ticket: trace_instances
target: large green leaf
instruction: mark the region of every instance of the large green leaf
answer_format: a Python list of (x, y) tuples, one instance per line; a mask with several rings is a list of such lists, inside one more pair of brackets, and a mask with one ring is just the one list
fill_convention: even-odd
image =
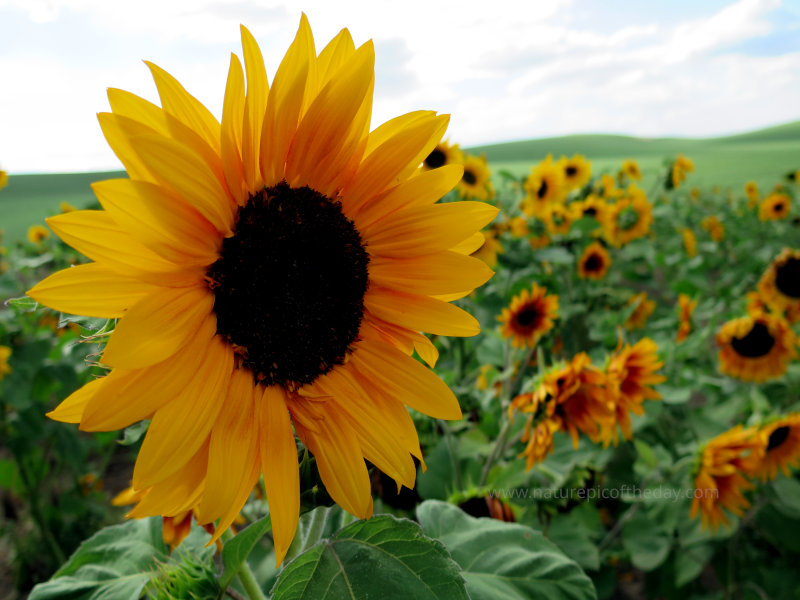
[(440, 501), (432, 500), (422, 503), (417, 509), (417, 516), (426, 534), (439, 540), (447, 547), (453, 558), (462, 568), (471, 600), (528, 600), (591, 599), (597, 597), (592, 583), (580, 567), (540, 533), (528, 527), (487, 518), (473, 518), (454, 506)]
[(162, 522), (160, 517), (140, 520), (133, 520), (103, 529), (82, 543), (76, 551), (53, 577), (50, 581), (36, 586), (29, 596), (29, 600), (43, 600), (68, 598), (72, 600), (137, 600), (144, 587), (153, 575), (156, 565), (168, 559), (167, 550), (162, 538)]
[(424, 536), (418, 524), (408, 520), (382, 514), (367, 521), (354, 522), (301, 554), (285, 567), (272, 591), (274, 600), (322, 600), (328, 598), (337, 600), (379, 598), (412, 598), (416, 600), (469, 600), (458, 568), (441, 544)]
[(220, 589), (226, 589), (247, 557), (261, 538), (271, 529), (271, 519), (269, 515), (251, 524), (225, 543), (222, 553), (222, 559), (223, 571), (219, 579)]

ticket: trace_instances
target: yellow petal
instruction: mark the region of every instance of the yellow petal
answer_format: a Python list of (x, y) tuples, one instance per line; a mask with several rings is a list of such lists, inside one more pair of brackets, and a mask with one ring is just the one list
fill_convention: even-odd
[(166, 259), (177, 264), (208, 266), (217, 260), (222, 238), (212, 224), (194, 208), (180, 197), (157, 185), (125, 179), (116, 179), (93, 183), (92, 188), (103, 207), (115, 222), (149, 248)]
[(64, 400), (53, 410), (45, 415), (56, 421), (67, 423), (79, 423), (86, 406), (93, 396), (100, 388), (103, 384), (105, 378), (98, 378), (86, 384), (74, 392)]
[(146, 297), (132, 307), (118, 323), (106, 346), (101, 360), (109, 366), (130, 369), (140, 368), (155, 364), (173, 355), (191, 339), (213, 308), (214, 296), (207, 287), (201, 285), (185, 288), (162, 288)]
[[(102, 131), (109, 145), (120, 161), (132, 179), (156, 183), (157, 179), (131, 145), (128, 134), (121, 124), (125, 118), (111, 113), (98, 113), (98, 120)], [(145, 131), (154, 131), (146, 127)]]
[(250, 32), (243, 25), (240, 27), (247, 80), (247, 90), (243, 112), (242, 149), (242, 157), (245, 180), (250, 194), (254, 193), (263, 186), (263, 181), (260, 171), (260, 141), (269, 90), (264, 62), (259, 46)]
[(318, 61), (318, 66), (319, 84), (322, 89), (336, 74), (341, 67), (347, 63), (355, 52), (355, 47), (351, 35), (347, 29), (342, 29), (337, 36), (332, 39), (319, 54)]
[(448, 386), (434, 373), (422, 364), (391, 346), (361, 339), (351, 357), (354, 367), (365, 379), (370, 380), (384, 388), (390, 396), (418, 411), (435, 418), (448, 419), (461, 419), (461, 412), (458, 401)]
[(137, 121), (150, 128), (154, 131), (163, 135), (169, 135), (169, 129), (164, 111), (156, 105), (132, 93), (120, 89), (110, 88), (106, 92), (114, 115), (122, 116)]
[(477, 335), (480, 331), (480, 326), (476, 319), (458, 307), (430, 297), (403, 293), (370, 285), (364, 299), (365, 307), (378, 318), (414, 330), (440, 335), (467, 337)]
[(100, 318), (120, 318), (137, 302), (157, 289), (156, 286), (122, 275), (99, 263), (89, 263), (58, 271), (35, 285), (27, 294), (38, 302), (61, 312)]
[(245, 88), (242, 67), (237, 56), (232, 53), (224, 99), (221, 127), (221, 155), (225, 177), (228, 189), (239, 205), (244, 205), (248, 195), (248, 188), (245, 179), (240, 149), (242, 145)]
[(280, 387), (270, 386), (265, 388), (262, 398), (256, 404), (255, 414), (259, 427), (261, 466), (264, 476), (265, 489), (271, 517), (277, 565), (282, 562), (295, 535), (298, 523), (300, 502), (299, 493), (299, 473), (296, 442), (286, 403), (285, 393)]
[(480, 232), (476, 232), (476, 233), (460, 242), (451, 248), (450, 251), (462, 254), (471, 255), (481, 247), (485, 242), (485, 238), (484, 234)]
[(233, 368), (233, 354), (231, 349), (219, 336), (215, 336), (207, 347), (198, 370), (199, 376), (191, 380), (181, 393), (171, 402), (156, 412), (149, 426), (148, 431), (137, 458), (133, 475), (133, 486), (138, 489), (151, 486), (165, 479), (186, 464), (205, 441), (221, 409)]
[(491, 278), (493, 272), (483, 261), (456, 253), (446, 251), (434, 254), (404, 259), (388, 258), (378, 256), (371, 259), (369, 265), (370, 279), (380, 286), (422, 295), (436, 295), (471, 290), (482, 285)]

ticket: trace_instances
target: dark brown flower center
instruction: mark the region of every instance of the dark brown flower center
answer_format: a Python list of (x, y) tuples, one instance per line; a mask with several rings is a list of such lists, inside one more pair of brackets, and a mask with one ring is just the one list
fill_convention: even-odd
[(783, 294), (791, 298), (800, 299), (800, 258), (791, 257), (776, 268), (775, 285), (778, 290)]
[(578, 172), (578, 171), (577, 167), (570, 165), (565, 168), (565, 173), (568, 178), (571, 178), (575, 176)]
[(528, 328), (535, 324), (539, 317), (539, 311), (534, 307), (530, 306), (523, 309), (517, 315), (516, 320), (519, 325), (524, 328)]
[(584, 265), (585, 271), (593, 272), (601, 270), (603, 266), (603, 261), (601, 257), (597, 254), (594, 253), (589, 256)]
[(597, 209), (594, 207), (588, 207), (583, 210), (583, 215), (586, 216), (594, 217), (597, 213)]
[(309, 383), (343, 363), (357, 337), (364, 311), (363, 299), (368, 285), (368, 255), (354, 223), (343, 214), (340, 202), (330, 199), (307, 187), (292, 188), (285, 181), (253, 195), (238, 211), (233, 235), (223, 241), (220, 257), (208, 270), (207, 276), (215, 296), (214, 312), (217, 318), (217, 330), (235, 349), (240, 366), (251, 370), (257, 382), (290, 388)]
[(427, 167), (431, 169), (436, 168), (443, 166), (446, 162), (446, 154), (439, 148), (435, 148), (426, 158), (424, 162)]
[(767, 452), (780, 447), (788, 438), (791, 430), (789, 426), (781, 426), (776, 428), (770, 433), (767, 448)]
[(537, 196), (540, 200), (545, 198), (547, 194), (548, 190), (548, 183), (546, 179), (542, 179), (541, 183), (537, 192)]
[(781, 202), (774, 204), (773, 209), (776, 213), (778, 213), (782, 212), (784, 206), (785, 205)]
[(476, 174), (471, 170), (465, 168), (462, 178), (466, 184), (471, 186), (476, 184), (477, 180)]
[(762, 323), (756, 322), (748, 333), (743, 338), (734, 337), (731, 341), (731, 345), (736, 352), (741, 356), (748, 358), (758, 358), (767, 355), (771, 351), (775, 344), (775, 340), (769, 332), (768, 328)]

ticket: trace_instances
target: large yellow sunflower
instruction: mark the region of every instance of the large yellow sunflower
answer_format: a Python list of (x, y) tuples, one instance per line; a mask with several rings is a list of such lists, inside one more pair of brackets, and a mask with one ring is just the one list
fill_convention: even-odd
[(457, 164), (463, 164), (464, 160), (464, 156), (458, 144), (451, 144), (446, 140), (442, 140), (428, 155), (423, 161), (422, 167), (427, 170), (438, 168), (446, 165)]
[(567, 191), (564, 184), (564, 173), (559, 164), (553, 162), (552, 155), (548, 155), (545, 160), (534, 166), (525, 181), (523, 187), (527, 194), (521, 205), (522, 211), (529, 216), (543, 217), (552, 205), (563, 202)]
[(558, 295), (547, 295), (547, 289), (534, 283), (530, 291), (526, 289), (513, 298), (509, 307), (503, 309), (498, 319), (501, 323), (501, 334), (506, 338), (511, 338), (513, 346), (518, 348), (535, 347), (542, 336), (553, 328), (553, 322), (558, 316)]
[(760, 462), (755, 474), (765, 481), (776, 478), (780, 469), (786, 476), (790, 476), (790, 468), (800, 467), (800, 413), (793, 413), (771, 422), (761, 427), (760, 433), (763, 437), (763, 442), (765, 450), (763, 458)]
[(35, 300), (64, 312), (118, 320), (100, 361), (113, 370), (65, 399), (49, 416), (91, 431), (115, 430), (151, 418), (133, 471), (132, 488), (147, 492), (130, 514), (176, 516), (194, 507), (200, 524), (218, 520), (215, 537), (230, 525), (263, 472), (278, 560), (284, 558), (298, 523), (299, 485), (295, 432), (314, 456), (330, 497), (355, 516), (368, 517), (373, 507), (365, 458), (404, 486), (414, 487), (414, 456), (421, 457), (415, 429), (406, 405), (437, 418), (458, 419), (461, 413), (455, 396), (438, 376), (410, 356), (415, 349), (428, 364), (434, 364), (438, 351), (420, 331), (441, 335), (471, 336), (479, 332), (477, 320), (448, 301), (468, 294), (492, 275), (485, 263), (468, 256), (483, 239), (477, 231), (496, 216), (498, 209), (479, 202), (435, 203), (461, 179), (462, 167), (449, 165), (425, 173), (418, 167), (441, 139), (449, 119), (427, 111), (408, 113), (369, 132), (374, 80), (374, 49), (371, 41), (356, 49), (346, 29), (318, 54), (306, 16), (270, 87), (259, 47), (250, 33), (242, 26), (244, 65), (232, 54), (220, 123), (170, 75), (148, 62), (161, 98), (162, 108), (124, 91), (109, 90), (112, 112), (99, 115), (104, 134), (130, 177), (100, 182), (92, 186), (104, 210), (75, 211), (49, 218), (50, 227), (66, 242), (95, 262), (58, 272), (28, 291)]
[(614, 203), (608, 204), (603, 216), (603, 233), (607, 242), (615, 247), (620, 247), (638, 238), (645, 236), (649, 232), (652, 221), (652, 205), (648, 202), (645, 192), (631, 183), (627, 189), (624, 196), (620, 198)]
[(578, 276), (585, 279), (600, 280), (605, 276), (611, 264), (611, 259), (609, 253), (600, 242), (594, 242), (586, 247), (578, 262)]
[(703, 528), (717, 529), (722, 525), (728, 525), (729, 521), (723, 509), (727, 510), (740, 517), (750, 505), (743, 492), (754, 488), (750, 480), (761, 461), (764, 453), (764, 444), (756, 428), (744, 428), (739, 425), (706, 443), (703, 447), (695, 477), (695, 490), (690, 515), (694, 519), (699, 512)]
[(470, 199), (488, 200), (494, 196), (494, 189), (490, 181), (491, 173), (485, 156), (481, 156), (467, 155), (463, 160), (463, 174), (456, 187), (461, 198)]
[(786, 311), (787, 315), (800, 313), (800, 250), (785, 248), (772, 262), (760, 279), (757, 286), (758, 294), (771, 309), (777, 312)]
[(785, 373), (788, 362), (797, 356), (795, 335), (786, 320), (781, 316), (763, 312), (753, 312), (746, 316), (729, 321), (722, 326), (715, 336), (720, 349), (718, 356), (722, 372), (742, 380), (759, 382), (778, 377)]
[(763, 221), (774, 220), (779, 220), (785, 218), (789, 213), (791, 206), (791, 198), (787, 194), (778, 192), (771, 194), (763, 199), (759, 206), (759, 220)]

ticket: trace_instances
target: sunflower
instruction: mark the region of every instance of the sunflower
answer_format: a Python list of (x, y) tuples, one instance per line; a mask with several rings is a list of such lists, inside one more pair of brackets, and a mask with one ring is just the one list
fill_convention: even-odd
[[(615, 406), (615, 419), (625, 439), (631, 439), (632, 435), (630, 413), (641, 415), (645, 413), (642, 404), (645, 399), (658, 400), (661, 396), (652, 386), (662, 383), (667, 379), (657, 372), (664, 364), (658, 357), (658, 348), (655, 342), (648, 338), (643, 338), (632, 346), (627, 344), (610, 356), (606, 370), (611, 381), (618, 387)], [(614, 438), (616, 442), (616, 432)]]
[(575, 219), (573, 212), (567, 205), (560, 203), (550, 206), (541, 217), (545, 224), (549, 233), (554, 234), (560, 234), (564, 235), (568, 233)]
[(509, 231), (513, 237), (518, 238), (527, 236), (529, 233), (528, 223), (526, 218), (519, 216), (511, 218), (508, 222)]
[(7, 185), (8, 181), (8, 176), (7, 172), (1, 169), (0, 170), (0, 189), (4, 188)]
[(620, 173), (629, 179), (638, 181), (642, 179), (642, 174), (638, 164), (635, 160), (627, 159), (622, 162)]
[(601, 243), (594, 242), (586, 247), (578, 262), (578, 273), (581, 278), (587, 279), (600, 280), (606, 275), (611, 263), (611, 259), (609, 253)]
[(615, 199), (624, 195), (626, 193), (621, 188), (617, 187), (617, 182), (615, 178), (608, 174), (603, 174), (599, 180), (599, 184), (595, 188), (595, 192), (605, 199)]
[(763, 437), (763, 442), (765, 449), (763, 458), (759, 464), (755, 474), (765, 481), (776, 478), (780, 469), (786, 476), (790, 476), (790, 468), (800, 467), (800, 413), (793, 413), (761, 427), (760, 432)]
[(59, 237), (95, 262), (54, 273), (27, 293), (37, 301), (63, 312), (119, 319), (100, 360), (112, 370), (70, 396), (49, 415), (89, 431), (114, 430), (151, 418), (133, 473), (132, 486), (147, 493), (131, 514), (176, 516), (195, 506), (201, 525), (218, 520), (215, 538), (229, 527), (263, 472), (279, 563), (293, 540), (299, 513), (299, 480), (295, 432), (314, 458), (328, 493), (342, 507), (361, 519), (373, 511), (366, 459), (407, 488), (415, 484), (413, 456), (422, 457), (408, 406), (437, 418), (460, 419), (458, 400), (440, 378), (410, 355), (415, 350), (430, 365), (438, 351), (421, 332), (471, 337), (480, 331), (476, 319), (448, 302), (469, 293), (492, 275), (484, 263), (467, 255), (482, 240), (479, 231), (499, 210), (477, 202), (435, 203), (462, 178), (458, 164), (423, 173), (418, 167), (441, 139), (449, 119), (424, 110), (401, 116), (369, 132), (374, 81), (374, 49), (371, 41), (356, 49), (346, 29), (318, 54), (305, 14), (297, 34), (269, 87), (261, 54), (253, 36), (242, 26), (244, 65), (232, 54), (220, 123), (168, 73), (150, 64), (163, 108), (121, 90), (109, 90), (112, 111), (98, 117), (108, 141), (127, 169), (128, 177), (93, 184), (103, 210), (75, 211), (48, 219)]
[(463, 161), (463, 174), (456, 187), (461, 198), (470, 199), (488, 200), (494, 196), (494, 191), (490, 179), (491, 173), (485, 156), (480, 156), (466, 155)]
[(27, 231), (27, 238), (30, 242), (38, 245), (39, 244), (50, 236), (50, 232), (47, 228), (42, 225), (37, 224), (29, 227)]
[(800, 250), (785, 248), (773, 261), (761, 277), (757, 286), (758, 294), (771, 309), (778, 312), (786, 311), (787, 313), (796, 314), (800, 313)]
[(715, 242), (719, 242), (723, 240), (725, 235), (725, 230), (724, 226), (718, 218), (715, 215), (711, 215), (702, 219), (701, 224), (702, 228), (709, 232), (710, 236)]
[(76, 207), (69, 203), (62, 200), (59, 204), (59, 208), (61, 213), (64, 213), (71, 212), (79, 209)]
[(797, 356), (795, 335), (786, 320), (780, 316), (764, 312), (755, 312), (746, 316), (729, 321), (722, 326), (715, 336), (720, 349), (718, 355), (721, 372), (745, 381), (759, 382), (778, 377), (785, 373), (788, 362)]
[(686, 178), (688, 173), (694, 171), (694, 164), (692, 160), (679, 154), (673, 162), (670, 168), (670, 172), (667, 181), (667, 189), (678, 188)]
[(751, 180), (751, 181), (746, 182), (744, 188), (746, 197), (748, 201), (748, 208), (754, 208), (758, 203), (760, 198), (758, 186), (756, 182)]
[(624, 196), (608, 206), (603, 216), (603, 235), (607, 242), (614, 247), (620, 247), (634, 240), (645, 236), (649, 232), (652, 221), (652, 206), (648, 201), (644, 191), (632, 184), (627, 189)]
[(676, 342), (680, 343), (686, 340), (692, 329), (691, 316), (697, 305), (697, 300), (691, 300), (689, 296), (683, 293), (679, 295), (678, 301), (680, 313), (679, 318), (679, 325), (676, 337)]
[(540, 217), (544, 216), (552, 205), (563, 202), (566, 194), (563, 169), (557, 163), (553, 162), (552, 155), (548, 155), (545, 160), (534, 166), (525, 181), (523, 187), (527, 194), (521, 206), (522, 210), (526, 215)]
[(696, 237), (693, 231), (689, 228), (682, 228), (680, 231), (682, 235), (684, 247), (689, 257), (692, 258), (697, 255), (697, 242)]
[(498, 259), (498, 254), (503, 254), (505, 251), (502, 245), (498, 239), (499, 232), (496, 226), (492, 226), (483, 232), (482, 237), (482, 243), (470, 253), (472, 257), (482, 260), (488, 267), (493, 268), (497, 265)]
[(727, 431), (706, 443), (702, 449), (694, 480), (695, 491), (690, 514), (691, 518), (695, 518), (699, 512), (704, 529), (716, 529), (723, 525), (728, 525), (729, 521), (723, 509), (741, 517), (750, 505), (743, 492), (754, 488), (750, 478), (757, 468), (764, 454), (764, 445), (758, 431), (752, 427), (746, 429), (738, 424), (735, 428)]
[(12, 372), (12, 370), (9, 364), (9, 359), (12, 352), (10, 347), (0, 345), (0, 382), (7, 375)]
[(785, 218), (789, 213), (791, 206), (791, 199), (787, 194), (778, 192), (769, 195), (762, 200), (759, 206), (759, 220), (763, 221), (772, 220), (779, 220)]
[(563, 178), (565, 187), (569, 190), (578, 189), (587, 183), (591, 177), (591, 164), (583, 155), (574, 155), (570, 158), (562, 157), (558, 163), (562, 168), (564, 177)]
[(576, 202), (570, 205), (578, 218), (594, 218), (598, 223), (602, 223), (608, 206), (607, 202), (601, 197), (594, 193), (590, 193), (584, 200)]
[(543, 461), (552, 451), (554, 447), (554, 441), (553, 434), (559, 430), (559, 422), (555, 419), (549, 417), (542, 420), (535, 424), (533, 417), (530, 417), (526, 423), (524, 430), (520, 439), (526, 446), (519, 456), (526, 458), (526, 469), (530, 469), (536, 464)]
[(632, 296), (627, 302), (627, 306), (633, 306), (635, 307), (623, 324), (626, 329), (630, 330), (642, 328), (646, 323), (648, 318), (655, 308), (655, 302), (649, 299), (646, 292), (642, 292)]
[(553, 328), (553, 322), (558, 316), (558, 295), (547, 295), (547, 289), (534, 283), (530, 291), (524, 290), (518, 295), (513, 298), (508, 308), (504, 308), (498, 319), (501, 323), (501, 334), (506, 338), (511, 338), (513, 346), (517, 348), (535, 347), (542, 336)]
[(422, 166), (424, 170), (429, 170), (452, 164), (463, 164), (464, 160), (464, 156), (458, 144), (450, 144), (447, 140), (442, 140), (430, 153), (423, 161)]

